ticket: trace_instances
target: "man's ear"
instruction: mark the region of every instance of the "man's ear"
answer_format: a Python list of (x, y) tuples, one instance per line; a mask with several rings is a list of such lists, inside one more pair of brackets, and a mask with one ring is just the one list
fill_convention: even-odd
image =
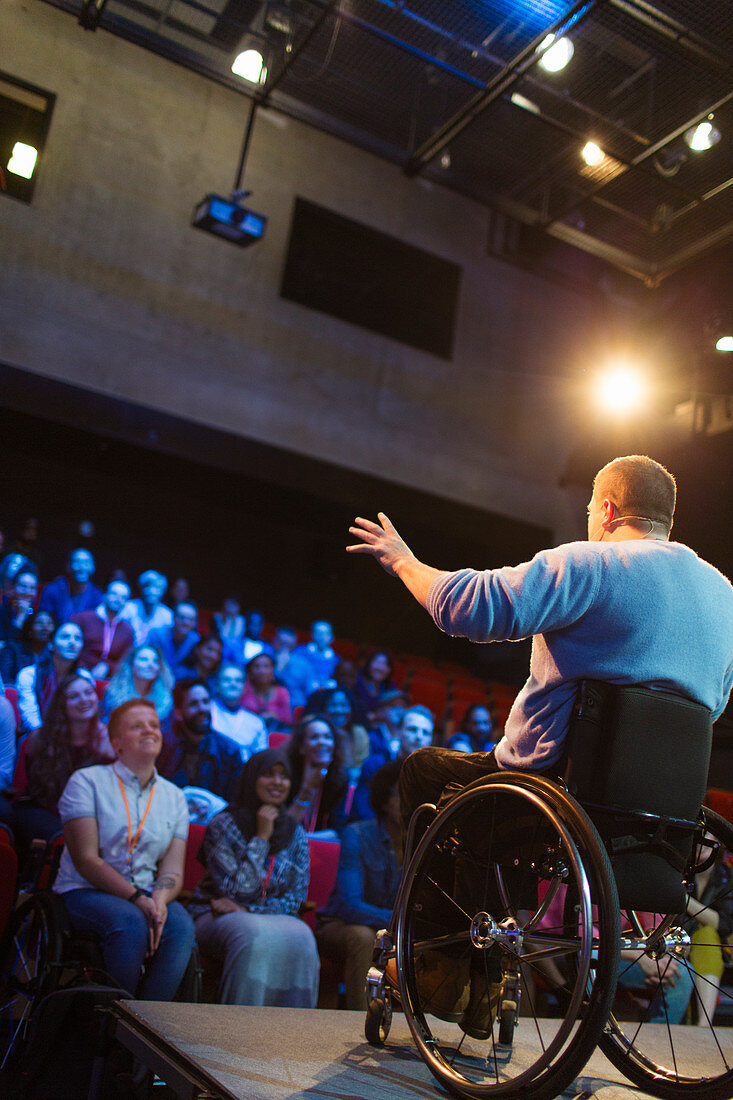
[(601, 525), (604, 530), (608, 530), (618, 518), (618, 510), (615, 504), (609, 498), (604, 498), (601, 508), (602, 515), (601, 518)]

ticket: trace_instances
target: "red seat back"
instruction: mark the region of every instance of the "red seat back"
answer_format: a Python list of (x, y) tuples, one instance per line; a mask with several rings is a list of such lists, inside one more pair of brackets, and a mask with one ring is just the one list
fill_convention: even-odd
[(17, 871), (17, 856), (4, 829), (0, 829), (0, 938), (1, 938), (12, 910), (15, 894)]
[(14, 774), (12, 784), (12, 788), (16, 793), (21, 794), (26, 791), (27, 784), (26, 761), (27, 737), (23, 737), (18, 746)]
[(271, 731), (268, 736), (268, 744), (269, 748), (285, 748), (291, 739), (291, 734), (281, 731)]
[(189, 827), (184, 873), (183, 890), (191, 894), (205, 873), (205, 868), (197, 857), (202, 844), (206, 830), (206, 826), (202, 824), (192, 823)]
[(335, 882), (341, 842), (308, 837), (310, 866), (309, 887), (306, 901), (314, 903), (314, 907), (304, 915), (304, 920), (315, 930), (315, 910), (325, 906)]
[(733, 823), (733, 792), (712, 788), (707, 790), (705, 798), (705, 805), (710, 808), (728, 821)]

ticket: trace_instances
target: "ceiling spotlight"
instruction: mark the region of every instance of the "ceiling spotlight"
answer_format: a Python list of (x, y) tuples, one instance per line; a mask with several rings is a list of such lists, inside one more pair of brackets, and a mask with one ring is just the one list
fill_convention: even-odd
[(720, 131), (713, 126), (711, 121), (707, 120), (687, 130), (684, 135), (684, 140), (691, 150), (696, 151), (705, 151), (710, 149), (719, 141), (721, 136)]
[(581, 155), (585, 163), (589, 166), (593, 167), (601, 164), (605, 157), (605, 152), (595, 143), (590, 141), (582, 148)]
[(733, 352), (733, 335), (722, 335), (716, 342), (716, 349), (723, 352)]
[(641, 404), (646, 388), (640, 375), (630, 368), (623, 365), (619, 365), (608, 370), (598, 381), (598, 397), (606, 411), (620, 413), (631, 412)]
[(510, 97), (511, 103), (518, 107), (531, 113), (537, 115), (541, 113), (538, 105), (520, 93), (516, 92), (513, 92)]
[(20, 142), (16, 142), (13, 147), (10, 159), (8, 160), (7, 167), (8, 171), (13, 173), (26, 179), (31, 179), (35, 166), (38, 154), (36, 148), (27, 144)]
[(253, 84), (263, 84), (267, 76), (267, 71), (262, 53), (258, 49), (250, 48), (238, 54), (231, 66), (232, 72)]
[(555, 39), (555, 34), (548, 34), (537, 49), (541, 56), (539, 64), (545, 71), (554, 73), (563, 70), (571, 59), (574, 52), (574, 47), (571, 40), (566, 38)]
[(445, 150), (442, 154), (440, 160), (440, 166), (445, 170), (450, 169), (451, 165), (451, 155), (449, 150)]

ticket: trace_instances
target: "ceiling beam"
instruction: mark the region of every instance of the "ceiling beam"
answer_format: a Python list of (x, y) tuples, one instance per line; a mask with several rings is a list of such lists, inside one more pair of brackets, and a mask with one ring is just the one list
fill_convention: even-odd
[(513, 58), (479, 93), (472, 98), (450, 119), (445, 123), (410, 156), (405, 166), (407, 176), (415, 176), (497, 99), (507, 92), (537, 60), (537, 49), (549, 33), (561, 34), (582, 20), (601, 0), (578, 0), (564, 16), (550, 25)]

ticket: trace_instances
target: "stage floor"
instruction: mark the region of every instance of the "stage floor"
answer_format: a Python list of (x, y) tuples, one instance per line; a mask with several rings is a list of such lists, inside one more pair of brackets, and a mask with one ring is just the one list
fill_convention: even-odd
[[(384, 1048), (371, 1047), (364, 1038), (364, 1014), (354, 1012), (179, 1004), (128, 1001), (117, 1004), (118, 1037), (184, 1097), (208, 1096), (230, 1100), (430, 1100), (446, 1094), (432, 1077), (414, 1050), (404, 1017), (396, 1013), (388, 1041)], [(628, 1083), (598, 1051), (564, 1097), (596, 1097), (600, 1100), (624, 1100), (647, 1095)], [(707, 1035), (691, 1027), (674, 1028), (675, 1038), (694, 1051), (704, 1072)], [(660, 1042), (665, 1038), (660, 1024)]]

